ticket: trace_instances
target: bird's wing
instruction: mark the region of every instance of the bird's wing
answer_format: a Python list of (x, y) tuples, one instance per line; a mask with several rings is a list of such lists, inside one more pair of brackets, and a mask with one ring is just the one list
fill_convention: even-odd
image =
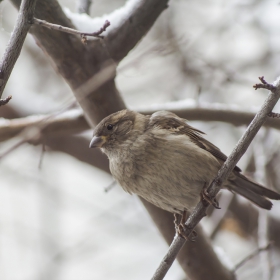
[[(225, 154), (220, 151), (220, 149), (207, 140), (202, 137), (201, 134), (206, 134), (201, 131), (187, 124), (186, 120), (178, 117), (178, 116), (170, 112), (166, 111), (159, 111), (150, 116), (150, 120), (148, 125), (148, 129), (156, 127), (162, 129), (167, 130), (173, 134), (181, 135), (185, 135), (189, 136), (190, 140), (199, 147), (207, 151), (217, 158), (223, 161), (226, 161), (227, 157)], [(234, 170), (239, 172), (242, 170), (236, 166)]]

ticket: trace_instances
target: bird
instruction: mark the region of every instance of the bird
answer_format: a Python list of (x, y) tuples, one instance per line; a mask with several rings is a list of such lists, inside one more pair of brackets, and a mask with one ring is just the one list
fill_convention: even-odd
[[(220, 149), (203, 137), (203, 132), (189, 125), (186, 120), (169, 111), (158, 111), (150, 115), (144, 115), (135, 111), (124, 109), (106, 117), (95, 127), (89, 148), (100, 148), (108, 157), (110, 170), (114, 178), (123, 189), (130, 194), (136, 194), (156, 206), (174, 214), (175, 218), (175, 227), (178, 234), (187, 239), (183, 234), (186, 217), (186, 213), (194, 208), (201, 198), (206, 204), (210, 202), (218, 209), (218, 202), (207, 195), (207, 188), (217, 174), (227, 157)], [(268, 210), (272, 209), (272, 200), (280, 200), (280, 194), (265, 187), (242, 174), (240, 168), (235, 166), (227, 180), (223, 183), (222, 188), (245, 197), (259, 207)]]

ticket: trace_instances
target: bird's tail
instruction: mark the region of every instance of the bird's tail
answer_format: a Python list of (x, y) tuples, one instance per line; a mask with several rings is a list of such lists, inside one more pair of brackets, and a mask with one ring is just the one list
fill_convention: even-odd
[(258, 206), (265, 209), (269, 210), (271, 209), (273, 204), (272, 203), (269, 199), (276, 200), (280, 200), (280, 194), (277, 193), (271, 190), (266, 188), (259, 184), (249, 179), (243, 175), (239, 174), (235, 176), (234, 180), (229, 180), (230, 184), (226, 186), (228, 189), (246, 198)]

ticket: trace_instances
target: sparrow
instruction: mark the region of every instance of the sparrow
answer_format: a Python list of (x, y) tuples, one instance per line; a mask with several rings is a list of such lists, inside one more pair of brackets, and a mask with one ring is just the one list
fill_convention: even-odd
[[(203, 132), (189, 125), (187, 121), (168, 111), (159, 111), (149, 115), (145, 115), (129, 110), (123, 110), (112, 114), (105, 118), (95, 127), (89, 147), (94, 148), (98, 147), (108, 156), (110, 164), (110, 170), (113, 176), (122, 188), (127, 192), (137, 194), (154, 205), (175, 214), (177, 229), (184, 224), (186, 217), (186, 211), (190, 211), (194, 208), (201, 198), (209, 202), (205, 189), (217, 175), (218, 171), (227, 158), (217, 147), (203, 137)], [(236, 166), (227, 180), (223, 183), (222, 188), (241, 195), (260, 207), (269, 210), (273, 207), (270, 200), (280, 200), (280, 194), (266, 188), (243, 175), (240, 168)], [(181, 215), (181, 221), (179, 224), (177, 215)], [(216, 202), (212, 200), (214, 207)]]

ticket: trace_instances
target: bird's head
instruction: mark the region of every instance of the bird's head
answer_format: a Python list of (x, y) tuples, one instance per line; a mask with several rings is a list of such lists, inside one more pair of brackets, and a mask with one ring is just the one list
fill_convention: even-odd
[(93, 133), (93, 137), (90, 143), (89, 148), (101, 148), (105, 153), (108, 151), (115, 150), (122, 146), (128, 141), (132, 141), (137, 135), (139, 130), (142, 117), (145, 118), (145, 116), (133, 111), (127, 110), (123, 110), (112, 114), (102, 120), (95, 128)]

